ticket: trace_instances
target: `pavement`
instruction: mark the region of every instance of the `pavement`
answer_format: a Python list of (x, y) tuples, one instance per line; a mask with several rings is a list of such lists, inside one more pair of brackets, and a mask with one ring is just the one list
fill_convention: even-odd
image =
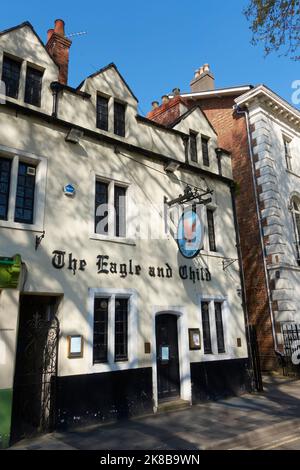
[(300, 449), (300, 380), (285, 377), (273, 376), (264, 376), (264, 392), (248, 394), (193, 406), (188, 409), (138, 418), (112, 424), (87, 426), (64, 432), (55, 432), (30, 439), (22, 440), (9, 449), (14, 450), (131, 450), (193, 450), (242, 449), (246, 450), (263, 449)]

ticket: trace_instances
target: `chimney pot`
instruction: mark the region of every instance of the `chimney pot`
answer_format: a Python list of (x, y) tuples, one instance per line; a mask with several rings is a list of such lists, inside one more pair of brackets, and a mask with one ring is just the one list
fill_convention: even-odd
[(65, 25), (64, 21), (61, 19), (56, 19), (55, 22), (55, 27), (54, 29), (55, 33), (59, 34), (60, 36), (64, 37), (65, 35), (64, 29)]
[(169, 102), (169, 98), (168, 95), (163, 95), (162, 98), (162, 104), (165, 104)]
[(176, 96), (180, 95), (180, 89), (178, 88), (174, 88), (172, 91), (173, 95)]
[(203, 65), (203, 66), (199, 68), (190, 84), (191, 90), (193, 93), (198, 92), (213, 90), (215, 88), (214, 85), (214, 77), (211, 71), (210, 72), (210, 67), (207, 63)]
[(159, 102), (158, 101), (154, 101), (150, 104), (152, 104), (152, 109), (154, 109), (158, 107), (159, 107)]
[(204, 72), (204, 67), (203, 66), (199, 68), (199, 75), (202, 75)]
[(210, 72), (210, 69), (209, 64), (205, 63), (207, 64), (204, 64), (203, 69), (204, 72)]

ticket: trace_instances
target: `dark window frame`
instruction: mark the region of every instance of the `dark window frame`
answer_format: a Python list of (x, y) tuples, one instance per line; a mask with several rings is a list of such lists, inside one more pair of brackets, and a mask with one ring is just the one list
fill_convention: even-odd
[(114, 134), (119, 135), (117, 136), (125, 137), (126, 131), (126, 104), (116, 100), (114, 100)]
[[(106, 224), (104, 232), (97, 232), (97, 227), (98, 223), (106, 217), (108, 216), (108, 212), (106, 210), (105, 212), (102, 216), (98, 216), (96, 215), (97, 209), (99, 204), (108, 204), (109, 202), (108, 197), (109, 199), (109, 182), (98, 179), (96, 179), (95, 188), (95, 201), (94, 222), (94, 230), (96, 234), (105, 235), (107, 236), (109, 234), (108, 230), (108, 223)], [(106, 188), (106, 190), (104, 191), (100, 191), (100, 186), (102, 186), (102, 189)], [(105, 199), (104, 202), (101, 198), (101, 197)]]
[(190, 131), (189, 136), (189, 142), (190, 158), (193, 163), (198, 163), (198, 159), (197, 140), (197, 133), (193, 131)]
[(19, 94), (21, 71), (22, 61), (4, 54), (2, 66), (2, 76), (1, 80), (5, 83), (5, 88), (6, 96), (16, 99), (18, 99)]
[(41, 106), (42, 86), (44, 72), (30, 65), (27, 65), (26, 74), (25, 85), (25, 89), (24, 102), (31, 105), (39, 107)]
[(210, 166), (209, 149), (209, 137), (202, 135), (201, 136), (201, 141), (202, 159), (203, 165), (208, 167)]
[[(18, 167), (18, 173), (15, 204), (14, 222), (19, 223), (31, 225), (34, 225), (35, 207), (36, 179), (37, 167), (31, 163), (24, 162), (20, 159)], [(35, 174), (30, 176), (27, 172), (28, 167), (33, 167), (35, 170)], [(25, 217), (25, 213), (30, 213), (31, 213), (30, 217)], [(23, 216), (20, 214), (23, 213)]]
[(214, 209), (207, 207), (206, 214), (207, 212), (207, 229), (208, 233), (209, 251), (213, 252), (217, 252), (216, 240), (215, 233), (215, 216), (214, 218), (215, 211)]
[[(94, 307), (93, 330), (93, 364), (104, 363), (108, 363), (108, 322), (109, 308), (111, 300), (111, 297), (107, 296), (108, 297), (94, 297)], [(103, 351), (101, 353), (95, 354), (95, 350), (97, 347)], [(101, 306), (101, 302), (106, 302), (106, 310)], [(102, 312), (102, 319), (99, 315), (99, 319), (96, 319), (98, 312)], [(95, 327), (96, 323), (99, 327), (98, 332)], [(98, 336), (98, 341), (95, 340)]]
[(203, 344), (204, 354), (212, 354), (212, 347), (211, 336), (210, 321), (209, 306), (210, 302), (208, 301), (203, 300), (202, 302), (201, 300), (201, 310), (202, 322)]
[[(4, 208), (4, 214), (2, 215), (0, 214), (0, 220), (8, 220), (9, 201), (11, 181), (12, 171), (12, 159), (0, 156), (0, 206)], [(5, 168), (4, 162), (7, 164), (7, 168)]]
[(219, 354), (227, 352), (225, 350), (224, 325), (223, 324), (223, 312), (222, 305), (223, 307), (223, 302), (219, 301), (215, 301), (214, 303), (215, 317), (216, 333), (217, 345), (218, 352)]
[[(114, 352), (114, 362), (121, 362), (128, 361), (128, 328), (129, 306), (129, 298), (116, 296), (115, 299), (115, 311), (114, 334), (115, 339)], [(117, 301), (121, 304), (125, 304), (125, 307), (118, 309), (121, 306), (117, 306)]]
[(96, 127), (101, 130), (108, 131), (109, 127), (109, 110), (108, 112), (110, 98), (106, 96), (99, 94), (97, 94), (96, 103)]

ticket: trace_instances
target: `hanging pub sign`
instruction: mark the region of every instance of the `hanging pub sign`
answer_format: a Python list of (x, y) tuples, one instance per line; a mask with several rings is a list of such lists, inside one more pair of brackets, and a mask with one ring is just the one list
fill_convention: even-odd
[(193, 258), (197, 256), (202, 246), (203, 240), (203, 230), (201, 222), (196, 210), (192, 209), (186, 209), (182, 214), (179, 220), (177, 232), (177, 241), (179, 250), (182, 255), (186, 258)]

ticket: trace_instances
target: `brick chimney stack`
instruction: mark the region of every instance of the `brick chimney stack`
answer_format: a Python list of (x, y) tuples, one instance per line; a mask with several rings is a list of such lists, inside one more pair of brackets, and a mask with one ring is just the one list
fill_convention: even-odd
[(72, 42), (67, 38), (65, 36), (64, 28), (65, 24), (62, 19), (55, 20), (55, 25), (54, 29), (49, 29), (47, 33), (47, 41), (46, 48), (49, 53), (53, 59), (59, 67), (59, 74), (58, 81), (63, 84), (67, 84), (68, 80), (69, 50)]
[(215, 88), (214, 83), (214, 77), (210, 70), (209, 64), (204, 64), (204, 65), (195, 71), (195, 75), (193, 80), (192, 80), (190, 84), (191, 92), (197, 92), (213, 90)]

